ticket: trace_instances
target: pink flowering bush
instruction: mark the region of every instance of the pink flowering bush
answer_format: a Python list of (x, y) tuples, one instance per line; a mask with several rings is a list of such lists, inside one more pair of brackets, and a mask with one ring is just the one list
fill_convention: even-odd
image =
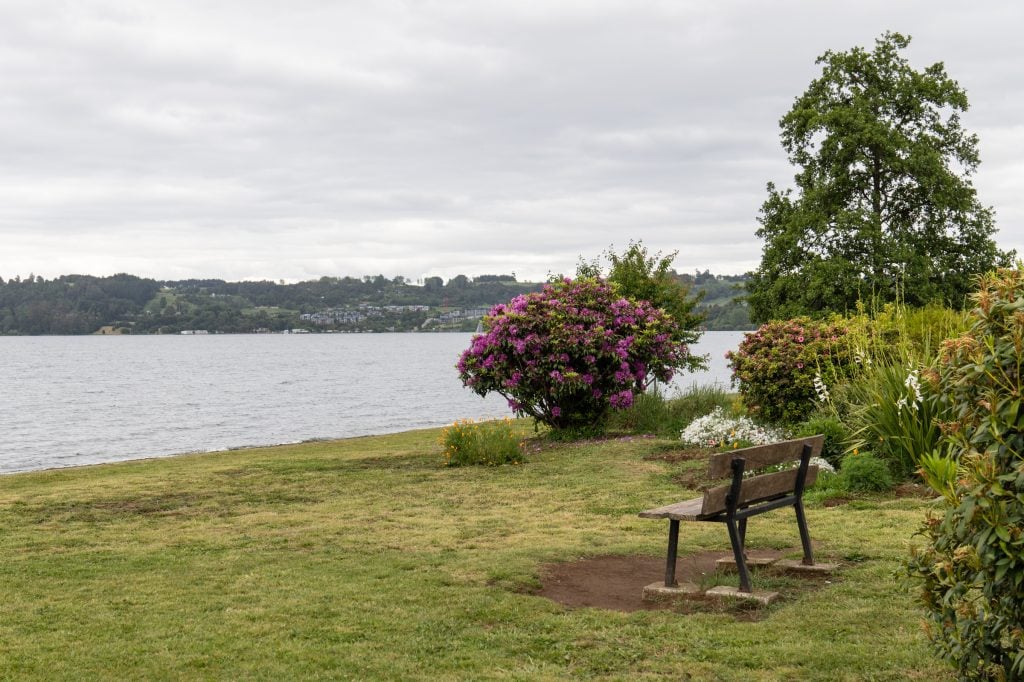
[(849, 343), (843, 342), (848, 330), (842, 324), (814, 321), (802, 317), (789, 320), (769, 322), (747, 335), (737, 351), (726, 354), (732, 369), (733, 384), (737, 386), (749, 412), (770, 423), (792, 424), (803, 420), (822, 402), (828, 400), (828, 387), (836, 385), (853, 373), (854, 362)]
[(462, 355), (457, 366), (463, 384), (482, 396), (494, 391), (505, 397), (516, 414), (531, 416), (557, 430), (601, 431), (610, 410), (629, 408), (637, 391), (642, 391), (652, 377), (667, 383), (677, 369), (686, 365), (689, 348), (676, 339), (676, 324), (668, 314), (644, 301), (638, 302), (616, 296), (606, 282), (597, 278), (582, 278), (574, 280), (565, 279), (546, 285), (542, 291), (514, 298), (509, 304), (496, 305), (485, 319), (487, 333), (475, 336), (470, 347)]

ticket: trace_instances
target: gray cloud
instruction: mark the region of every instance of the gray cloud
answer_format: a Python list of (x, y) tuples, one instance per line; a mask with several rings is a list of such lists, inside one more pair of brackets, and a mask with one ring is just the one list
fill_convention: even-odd
[(159, 3), (89, 0), (73, 3), (42, 0), (0, 6), (0, 265), (0, 275), (131, 272), (160, 278), (201, 277), (295, 279), (341, 274), (442, 275), (516, 272), (523, 279), (572, 270), (579, 255), (594, 256), (608, 246), (642, 238), (653, 250), (679, 250), (676, 267), (730, 273), (755, 267), (761, 251), (753, 230), (767, 180), (786, 185), (793, 174), (778, 143), (777, 120), (818, 71), (813, 59), (825, 50), (868, 45), (887, 28), (914, 35), (909, 57), (920, 67), (941, 60), (972, 98), (965, 124), (981, 138), (982, 164), (975, 181), (981, 200), (996, 207), (1002, 246), (1023, 250), (1024, 127), (1015, 123), (1024, 95), (1016, 81), (1022, 66), (1015, 33), (1024, 9), (943, 2), (866, 3), (644, 2), (274, 2), (270, 0)]

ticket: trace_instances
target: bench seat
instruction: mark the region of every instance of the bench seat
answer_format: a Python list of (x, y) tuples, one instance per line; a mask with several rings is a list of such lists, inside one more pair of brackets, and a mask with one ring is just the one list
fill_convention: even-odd
[(694, 498), (692, 499), (641, 512), (639, 516), (643, 518), (656, 519), (662, 519), (666, 518), (675, 520), (692, 521), (698, 521), (702, 519), (703, 498)]

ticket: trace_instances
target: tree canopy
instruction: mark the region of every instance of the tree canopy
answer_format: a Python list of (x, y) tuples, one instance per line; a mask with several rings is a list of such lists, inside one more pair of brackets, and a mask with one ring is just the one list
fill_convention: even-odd
[(781, 141), (791, 163), (800, 170), (795, 176), (796, 192), (768, 183), (768, 197), (760, 211), (758, 236), (765, 240), (761, 263), (746, 286), (753, 320), (760, 321), (852, 309), (858, 300), (901, 301), (914, 305), (938, 301), (961, 309), (977, 275), (1010, 261), (1012, 254), (1000, 252), (991, 236), (995, 233), (993, 210), (980, 204), (970, 178), (979, 165), (978, 138), (963, 129), (959, 115), (969, 107), (966, 92), (947, 74), (941, 61), (917, 72), (900, 52), (908, 47), (911, 37), (889, 32), (877, 40), (873, 51), (857, 47), (845, 52), (826, 51), (816, 62), (823, 70), (780, 121)]

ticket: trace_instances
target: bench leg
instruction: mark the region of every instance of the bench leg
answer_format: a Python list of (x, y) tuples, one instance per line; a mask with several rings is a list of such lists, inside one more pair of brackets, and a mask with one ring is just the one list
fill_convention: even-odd
[(677, 586), (675, 575), (677, 552), (679, 528), (680, 520), (670, 519), (667, 556), (665, 576), (665, 587), (673, 587)]
[(805, 515), (801, 500), (797, 500), (794, 506), (804, 554), (802, 562), (805, 565), (813, 565), (814, 563), (809, 533), (807, 527)]
[(745, 540), (747, 524), (747, 518), (743, 518), (739, 520), (738, 525), (740, 543), (744, 550), (744, 556), (745, 554)]
[[(744, 547), (741, 532), (735, 519), (730, 518), (726, 521), (736, 564), (740, 579), (740, 591), (748, 593), (752, 591), (749, 573), (744, 552)], [(745, 526), (745, 520), (741, 520), (739, 524)]]

